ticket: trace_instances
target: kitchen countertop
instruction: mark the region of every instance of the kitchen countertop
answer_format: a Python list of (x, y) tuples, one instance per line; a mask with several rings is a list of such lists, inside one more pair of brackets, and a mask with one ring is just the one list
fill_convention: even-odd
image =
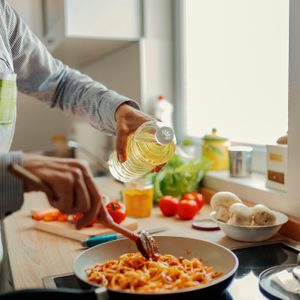
[[(5, 247), (8, 251), (8, 260), (11, 270), (12, 279), (15, 289), (32, 288), (36, 288), (43, 287), (42, 278), (46, 276), (71, 272), (74, 259), (84, 250), (78, 241), (65, 238), (41, 231), (34, 228), (34, 221), (30, 217), (30, 211), (33, 207), (37, 207), (41, 208), (49, 206), (45, 195), (35, 191), (34, 193), (26, 194), (24, 204), (21, 210), (7, 217), (4, 221), (4, 239)], [(138, 219), (139, 225), (139, 229), (150, 229), (160, 227), (166, 227), (169, 229), (159, 234), (191, 237), (206, 240), (220, 244), (232, 249), (249, 245), (249, 243), (238, 242), (226, 237), (222, 231), (202, 231), (196, 230), (191, 227), (191, 221), (183, 221), (173, 217), (163, 217), (158, 208), (154, 208), (150, 218), (146, 218)], [(104, 177), (97, 179), (97, 183), (103, 192), (111, 198), (119, 198), (119, 192), (122, 187), (122, 185), (109, 178)], [(205, 205), (197, 217), (198, 218), (208, 217), (210, 210), (209, 206)], [(284, 236), (278, 234), (271, 240), (284, 240)]]

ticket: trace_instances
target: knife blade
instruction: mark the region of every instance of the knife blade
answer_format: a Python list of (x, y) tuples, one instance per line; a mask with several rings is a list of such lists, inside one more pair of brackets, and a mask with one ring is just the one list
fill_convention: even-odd
[[(127, 238), (124, 235), (120, 234), (112, 233), (114, 234), (110, 234), (95, 236), (82, 240), (81, 243), (83, 247), (88, 248), (107, 242), (115, 240)], [(151, 234), (153, 234), (165, 231), (168, 229), (165, 227), (161, 227), (159, 228), (155, 228), (148, 230), (147, 231)]]

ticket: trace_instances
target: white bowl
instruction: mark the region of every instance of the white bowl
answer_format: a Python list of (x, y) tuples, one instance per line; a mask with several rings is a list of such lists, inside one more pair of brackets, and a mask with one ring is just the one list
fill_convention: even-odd
[(275, 235), (278, 232), (282, 225), (288, 221), (288, 217), (284, 214), (276, 211), (273, 211), (276, 217), (276, 222), (274, 225), (254, 226), (244, 226), (236, 225), (225, 223), (216, 219), (216, 213), (215, 211), (210, 214), (211, 218), (215, 221), (227, 236), (235, 240), (247, 242), (260, 242), (268, 239)]

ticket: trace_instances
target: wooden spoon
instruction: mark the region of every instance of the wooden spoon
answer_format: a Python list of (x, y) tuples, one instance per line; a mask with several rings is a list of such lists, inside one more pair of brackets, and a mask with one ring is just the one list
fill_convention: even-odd
[[(100, 220), (104, 220), (104, 224), (108, 227), (134, 241), (138, 249), (144, 257), (148, 259), (157, 260), (159, 256), (159, 253), (157, 245), (154, 239), (147, 231), (143, 230), (137, 233), (131, 232), (126, 228), (119, 224), (115, 223), (109, 214), (106, 208), (104, 197), (100, 195), (99, 196), (102, 205), (100, 210), (99, 217)], [(8, 167), (9, 171), (16, 176), (24, 180), (30, 181), (31, 184), (35, 186), (37, 190), (43, 191), (49, 198), (53, 199), (57, 198), (53, 191), (38, 177), (26, 169), (21, 166), (17, 164), (13, 164)]]
[(108, 227), (134, 241), (138, 249), (144, 257), (148, 259), (157, 260), (160, 256), (156, 242), (152, 236), (146, 230), (142, 230), (136, 233), (130, 231), (126, 228), (119, 224), (115, 223), (107, 211), (105, 202), (104, 198), (100, 196), (100, 200), (102, 204), (99, 215), (99, 219), (103, 221), (104, 219), (104, 224)]

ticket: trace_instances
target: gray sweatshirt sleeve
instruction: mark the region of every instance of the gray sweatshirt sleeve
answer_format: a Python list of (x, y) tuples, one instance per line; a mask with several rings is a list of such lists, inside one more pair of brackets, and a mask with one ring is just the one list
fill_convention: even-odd
[(93, 126), (101, 131), (111, 135), (115, 134), (116, 125), (115, 118), (115, 111), (122, 103), (126, 102), (139, 110), (139, 105), (134, 101), (113, 91), (108, 89), (100, 83), (93, 80), (77, 71), (70, 68), (57, 59), (54, 59), (45, 47), (23, 22), (15, 11), (7, 4), (5, 6), (5, 15), (14, 70), (17, 75), (17, 83), (19, 91), (37, 98), (52, 107), (59, 108), (68, 114), (76, 115), (90, 123)]
[(21, 152), (9, 152), (11, 153), (0, 154), (0, 194), (1, 198), (0, 203), (0, 217), (1, 219), (6, 215), (19, 209), (23, 203), (23, 184), (21, 180), (10, 174), (7, 170), (8, 166), (13, 163), (22, 164), (22, 156)]

